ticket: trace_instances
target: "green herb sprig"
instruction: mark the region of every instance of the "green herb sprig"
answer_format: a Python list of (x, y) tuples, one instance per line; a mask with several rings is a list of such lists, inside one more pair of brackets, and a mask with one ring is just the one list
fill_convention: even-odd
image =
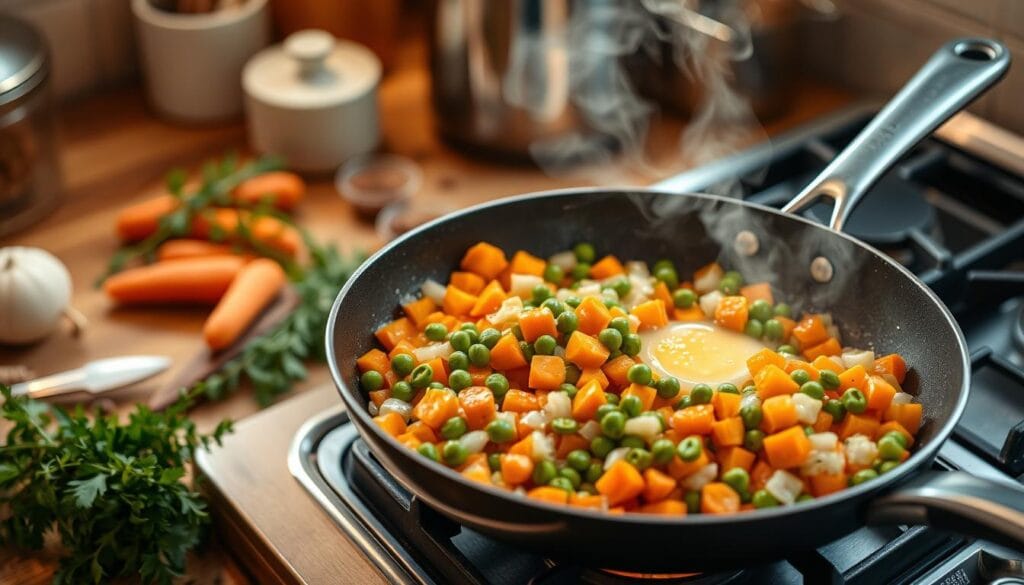
[(209, 448), (231, 430), (231, 421), (223, 421), (211, 434), (200, 434), (186, 413), (198, 394), (183, 394), (176, 403), (163, 412), (154, 412), (139, 404), (124, 423), (115, 415), (87, 416), (81, 407), (71, 412), (23, 397), (13, 397), (8, 387), (0, 386), (4, 401), (0, 411), (0, 419), (13, 425), (0, 449), (0, 544), (27, 549), (41, 549), (47, 532), (55, 529), (66, 551), (54, 580), (57, 584), (106, 583), (119, 576), (138, 575), (143, 583), (168, 584), (184, 571), (186, 553), (199, 542), (209, 518), (202, 498), (181, 480), (197, 449)]

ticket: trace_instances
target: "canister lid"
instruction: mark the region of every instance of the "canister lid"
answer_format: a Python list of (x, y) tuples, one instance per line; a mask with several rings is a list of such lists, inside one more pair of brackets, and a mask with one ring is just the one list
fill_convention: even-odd
[(0, 14), (0, 106), (13, 101), (29, 92), (45, 79), (48, 67), (47, 48), (44, 39), (30, 24), (10, 16)]
[(378, 85), (381, 75), (381, 63), (369, 49), (352, 42), (336, 39), (328, 32), (320, 30), (305, 30), (294, 33), (286, 38), (283, 44), (268, 48), (255, 55), (245, 66), (242, 77), (243, 88), (248, 95), (267, 104), (288, 109), (319, 109), (353, 101), (371, 91)]

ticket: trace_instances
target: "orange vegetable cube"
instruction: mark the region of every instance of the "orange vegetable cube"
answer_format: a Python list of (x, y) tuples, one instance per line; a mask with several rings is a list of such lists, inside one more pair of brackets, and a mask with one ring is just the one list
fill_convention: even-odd
[(598, 280), (602, 280), (618, 274), (624, 274), (624, 268), (620, 261), (613, 255), (607, 255), (592, 265), (588, 275), (593, 279)]
[(782, 355), (768, 348), (764, 348), (747, 359), (746, 363), (751, 376), (755, 376), (768, 365), (774, 365), (779, 368), (784, 368), (787, 361)]
[(850, 388), (856, 388), (866, 393), (867, 388), (867, 373), (864, 367), (860, 365), (857, 365), (844, 371), (839, 374), (840, 388), (842, 392)]
[(518, 389), (512, 388), (506, 394), (502, 403), (502, 411), (523, 413), (537, 410), (541, 408), (538, 398), (535, 394)]
[(518, 341), (514, 335), (508, 333), (503, 335), (491, 350), (491, 359), (490, 366), (496, 370), (508, 370), (525, 367), (527, 362)]
[(701, 404), (676, 411), (671, 418), (669, 422), (670, 426), (677, 432), (682, 435), (709, 435), (712, 431), (712, 426), (715, 421), (713, 405), (708, 404)]
[(604, 497), (600, 495), (592, 495), (588, 494), (580, 495), (580, 492), (575, 492), (570, 495), (569, 504), (572, 506), (595, 509), (603, 509), (604, 505)]
[(810, 441), (802, 428), (798, 426), (793, 426), (783, 431), (769, 435), (764, 438), (764, 451), (769, 464), (776, 469), (786, 469), (800, 466), (804, 462), (811, 450), (811, 445)]
[(493, 279), (479, 294), (476, 302), (471, 309), (469, 315), (475, 317), (481, 317), (496, 311), (499, 309), (502, 303), (506, 298), (506, 294), (499, 281)]
[(391, 412), (384, 415), (374, 417), (373, 421), (387, 433), (394, 437), (406, 432), (406, 424), (401, 415)]
[(491, 470), (485, 458), (480, 458), (467, 463), (461, 470), (460, 473), (469, 479), (480, 483), (491, 484)]
[(407, 432), (415, 436), (422, 442), (428, 442), (435, 443), (438, 441), (438, 437), (434, 430), (421, 421), (417, 421), (407, 425)]
[(610, 385), (609, 380), (601, 368), (587, 368), (582, 370), (579, 378), (576, 384), (579, 387), (586, 384), (592, 380), (596, 380), (604, 390)]
[(712, 423), (711, 435), (716, 447), (738, 446), (743, 444), (745, 429), (742, 420), (738, 417), (732, 417)]
[(820, 315), (808, 315), (801, 320), (793, 330), (792, 334), (800, 343), (802, 347), (810, 347), (825, 341), (829, 336), (823, 320)]
[(762, 420), (761, 427), (764, 432), (769, 433), (775, 433), (797, 424), (798, 420), (798, 413), (790, 395), (784, 394), (771, 397), (765, 400), (762, 404)]
[(844, 440), (849, 437), (858, 434), (862, 434), (869, 438), (874, 437), (880, 425), (879, 421), (872, 417), (865, 414), (858, 415), (850, 413), (847, 413), (837, 431), (840, 439)]
[(652, 299), (634, 306), (630, 313), (635, 316), (640, 320), (640, 330), (646, 330), (653, 329), (665, 326), (668, 321), (667, 311), (665, 303), (660, 299)]
[(914, 436), (898, 422), (893, 420), (884, 423), (879, 426), (873, 438), (876, 441), (885, 435), (891, 432), (896, 432), (902, 435), (906, 440), (908, 447), (914, 445)]
[(674, 301), (672, 295), (664, 281), (658, 281), (654, 287), (653, 295), (655, 299), (661, 300), (666, 308), (674, 308)]
[(472, 430), (482, 429), (495, 418), (497, 411), (494, 396), (491, 390), (484, 386), (472, 386), (459, 391), (458, 400), (463, 411), (468, 427)]
[(549, 335), (557, 338), (558, 333), (555, 319), (551, 311), (545, 307), (540, 307), (524, 311), (519, 318), (519, 324), (524, 340), (531, 343), (543, 335)]
[(448, 373), (446, 365), (444, 361), (438, 357), (425, 363), (430, 366), (433, 373), (432, 381), (447, 384), (448, 378)]
[(372, 370), (382, 374), (390, 370), (390, 360), (384, 352), (375, 348), (368, 351), (356, 360), (357, 366), (361, 373)]
[(456, 271), (451, 273), (449, 283), (450, 285), (455, 287), (474, 296), (479, 294), (485, 286), (485, 280), (477, 274), (470, 272)]
[(476, 296), (459, 289), (452, 285), (448, 285), (445, 294), (443, 301), (443, 309), (446, 313), (459, 316), (468, 315), (478, 300)]
[(740, 495), (728, 485), (720, 482), (712, 482), (705, 485), (701, 490), (701, 497), (700, 504), (701, 512), (705, 514), (730, 514), (738, 512), (740, 508)]
[(542, 276), (546, 267), (547, 262), (543, 259), (535, 256), (523, 250), (519, 250), (514, 254), (509, 268), (511, 273)]
[(570, 452), (578, 449), (589, 450), (590, 442), (579, 434), (573, 434), (569, 435), (559, 435), (557, 441), (556, 454), (556, 458), (561, 459), (565, 459)]
[(796, 321), (786, 317), (780, 316), (773, 317), (782, 325), (783, 332), (781, 338), (783, 340), (789, 340), (797, 324)]
[(810, 477), (811, 493), (816, 497), (820, 497), (843, 490), (848, 486), (848, 479), (845, 471), (833, 474), (819, 474)]
[(728, 329), (739, 332), (743, 332), (748, 320), (748, 312), (747, 299), (742, 296), (726, 296), (720, 300), (715, 310), (714, 319), (715, 323)]
[(716, 417), (720, 420), (738, 416), (742, 399), (742, 395), (724, 392), (715, 392), (711, 403), (714, 408)]
[(455, 394), (447, 389), (428, 388), (420, 400), (413, 409), (413, 416), (437, 431), (449, 418), (458, 415), (459, 403)]
[(757, 390), (758, 396), (763, 400), (776, 396), (792, 394), (799, 390), (799, 385), (781, 368), (773, 364), (768, 364), (759, 371), (754, 377), (754, 384)]
[(401, 317), (383, 326), (376, 331), (375, 335), (382, 345), (389, 351), (394, 348), (397, 343), (404, 339), (413, 337), (418, 333), (411, 320), (405, 317)]
[(516, 454), (502, 454), (500, 458), (501, 465), (500, 465), (502, 477), (505, 483), (513, 487), (517, 486), (531, 479), (531, 476), (534, 469), (534, 463), (532, 459), (526, 455)]
[(475, 273), (489, 280), (496, 278), (508, 265), (505, 253), (499, 248), (485, 242), (481, 242), (468, 249), (460, 263), (461, 268)]
[(750, 304), (757, 300), (762, 300), (766, 301), (770, 304), (774, 305), (774, 299), (770, 284), (765, 282), (744, 285), (740, 290), (740, 294), (747, 299)]
[(830, 431), (833, 423), (833, 416), (827, 412), (820, 410), (815, 422), (812, 427), (817, 433)]
[(596, 335), (607, 326), (612, 317), (609, 311), (602, 301), (594, 297), (585, 297), (574, 311), (578, 321), (578, 326), (577, 331), (590, 335)]
[(867, 399), (867, 408), (876, 411), (883, 411), (887, 409), (896, 393), (895, 388), (879, 376), (871, 376), (868, 380), (868, 388), (866, 393)]
[(804, 349), (803, 353), (808, 359), (813, 360), (820, 356), (833, 356), (840, 355), (842, 350), (840, 343), (835, 337), (830, 337), (822, 342), (813, 346)]
[(894, 420), (904, 427), (907, 431), (914, 435), (918, 432), (922, 419), (922, 405), (919, 403), (910, 403), (906, 404), (891, 404), (886, 411), (886, 420)]
[(596, 380), (593, 380), (580, 387), (577, 393), (573, 398), (572, 403), (572, 415), (574, 419), (582, 421), (592, 419), (595, 415), (598, 408), (602, 405), (607, 403), (607, 398), (604, 391)]
[(687, 507), (685, 503), (679, 500), (669, 499), (664, 499), (654, 503), (649, 503), (642, 506), (635, 511), (640, 513), (649, 514), (669, 515), (674, 516), (685, 516), (687, 513)]
[(623, 460), (619, 460), (610, 467), (594, 484), (598, 492), (606, 496), (609, 506), (614, 506), (632, 499), (641, 494), (645, 486), (644, 479), (634, 466)]
[(705, 466), (710, 462), (706, 449), (702, 449), (700, 456), (693, 461), (684, 461), (676, 455), (669, 463), (666, 470), (670, 475), (678, 480), (691, 475)]
[(560, 488), (547, 486), (532, 488), (527, 493), (527, 497), (538, 500), (554, 504), (567, 504), (569, 500), (569, 492)]
[(422, 328), (427, 317), (437, 309), (436, 303), (430, 297), (424, 297), (403, 305), (403, 310), (407, 316), (417, 328)]
[(754, 465), (750, 472), (750, 491), (755, 491), (763, 488), (766, 483), (774, 473), (775, 470), (763, 459), (758, 459)]
[(642, 405), (642, 410), (646, 411), (651, 409), (657, 394), (657, 390), (650, 386), (635, 384), (631, 384), (622, 391), (620, 397), (625, 398), (629, 396), (636, 396), (640, 401)]
[(702, 321), (706, 318), (704, 313), (696, 303), (689, 308), (685, 309), (676, 308), (673, 312), (674, 319), (678, 321), (690, 322), (697, 321)]
[(886, 373), (892, 375), (900, 385), (904, 382), (906, 374), (906, 364), (902, 357), (898, 354), (889, 354), (875, 360), (875, 368), (878, 373)]
[(810, 363), (801, 360), (793, 359), (789, 359), (783, 369), (790, 375), (799, 368), (805, 371), (810, 375), (810, 379), (817, 382), (820, 378), (820, 372)]
[(827, 370), (831, 371), (837, 374), (843, 370), (842, 366), (834, 360), (829, 357), (822, 355), (820, 355), (815, 358), (812, 364), (818, 371)]
[(531, 359), (529, 379), (528, 385), (532, 388), (543, 390), (556, 390), (565, 380), (566, 368), (564, 360), (558, 356), (536, 355)]
[(602, 367), (602, 371), (606, 374), (608, 380), (617, 386), (624, 386), (629, 384), (628, 377), (628, 369), (637, 363), (632, 358), (624, 354), (622, 354), (617, 357), (610, 360)]
[(383, 388), (379, 390), (373, 391), (368, 393), (370, 399), (378, 408), (382, 405), (384, 401), (391, 397), (392, 392), (390, 388)]
[(740, 468), (749, 472), (756, 458), (756, 454), (740, 446), (722, 448), (717, 451), (717, 455), (720, 469), (723, 472), (733, 468)]
[(596, 338), (577, 330), (573, 332), (566, 347), (565, 358), (582, 369), (591, 368), (600, 368), (605, 362), (610, 354), (609, 350)]
[(651, 467), (644, 471), (643, 476), (645, 484), (643, 492), (644, 499), (649, 503), (657, 502), (666, 498), (676, 487), (676, 480), (667, 474)]
[(522, 438), (509, 448), (508, 453), (526, 456), (532, 460), (534, 459), (533, 431), (519, 434), (524, 438)]
[(407, 448), (412, 449), (417, 449), (422, 443), (422, 441), (412, 434), (408, 432), (405, 432), (395, 437), (401, 444)]

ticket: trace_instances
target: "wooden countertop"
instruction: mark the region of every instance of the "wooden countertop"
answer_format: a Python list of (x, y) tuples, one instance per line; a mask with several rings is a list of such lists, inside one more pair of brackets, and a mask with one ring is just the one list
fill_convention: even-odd
[[(62, 331), (35, 345), (20, 348), (0, 347), (0, 365), (24, 364), (40, 374), (73, 368), (92, 359), (132, 353), (166, 354), (182, 365), (199, 347), (201, 326), (206, 312), (196, 309), (116, 309), (92, 284), (117, 246), (112, 227), (118, 208), (161, 192), (163, 175), (174, 166), (196, 171), (204, 160), (231, 150), (246, 153), (245, 129), (241, 122), (203, 127), (182, 127), (163, 122), (148, 112), (138, 87), (126, 87), (105, 92), (65, 108), (60, 115), (65, 201), (55, 214), (27, 231), (0, 240), (0, 246), (17, 245), (45, 247), (64, 261), (73, 275), (73, 305), (89, 318), (89, 326), (77, 340)], [(384, 150), (408, 156), (421, 164), (425, 180), (419, 197), (429, 205), (456, 207), (512, 194), (582, 184), (549, 177), (533, 167), (504, 165), (472, 159), (438, 141), (428, 99), (429, 81), (421, 45), (406, 42), (381, 87), (380, 100)], [(380, 244), (371, 225), (359, 219), (351, 206), (339, 198), (329, 178), (311, 179), (309, 196), (299, 214), (299, 220), (320, 238), (335, 241), (343, 251), (370, 250)], [(766, 126), (770, 135), (788, 129), (847, 103), (848, 95), (828, 88), (816, 87), (797, 92), (792, 112)], [(18, 556), (12, 551), (0, 551), (0, 583), (48, 583), (53, 559)], [(666, 177), (685, 168), (675, 152), (682, 121), (664, 115), (652, 132), (651, 153)], [(201, 405), (192, 412), (200, 428), (209, 428), (224, 417), (240, 419), (259, 409), (247, 390), (220, 401)], [(189, 566), (195, 582), (246, 582), (217, 552), (204, 552)], [(122, 411), (145, 399), (171, 372), (148, 382), (108, 394)], [(299, 393), (328, 380), (325, 367), (311, 367), (309, 378), (295, 389)], [(626, 176), (629, 184), (641, 185), (661, 177)]]

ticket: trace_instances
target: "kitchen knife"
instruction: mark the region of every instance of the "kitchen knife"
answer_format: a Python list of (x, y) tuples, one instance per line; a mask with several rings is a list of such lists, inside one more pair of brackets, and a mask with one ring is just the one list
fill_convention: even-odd
[(59, 395), (77, 391), (84, 391), (96, 394), (138, 382), (158, 374), (170, 366), (172, 360), (163, 356), (126, 356), (92, 361), (82, 367), (29, 381), (12, 386), (12, 394), (16, 396), (28, 394), (32, 399)]

